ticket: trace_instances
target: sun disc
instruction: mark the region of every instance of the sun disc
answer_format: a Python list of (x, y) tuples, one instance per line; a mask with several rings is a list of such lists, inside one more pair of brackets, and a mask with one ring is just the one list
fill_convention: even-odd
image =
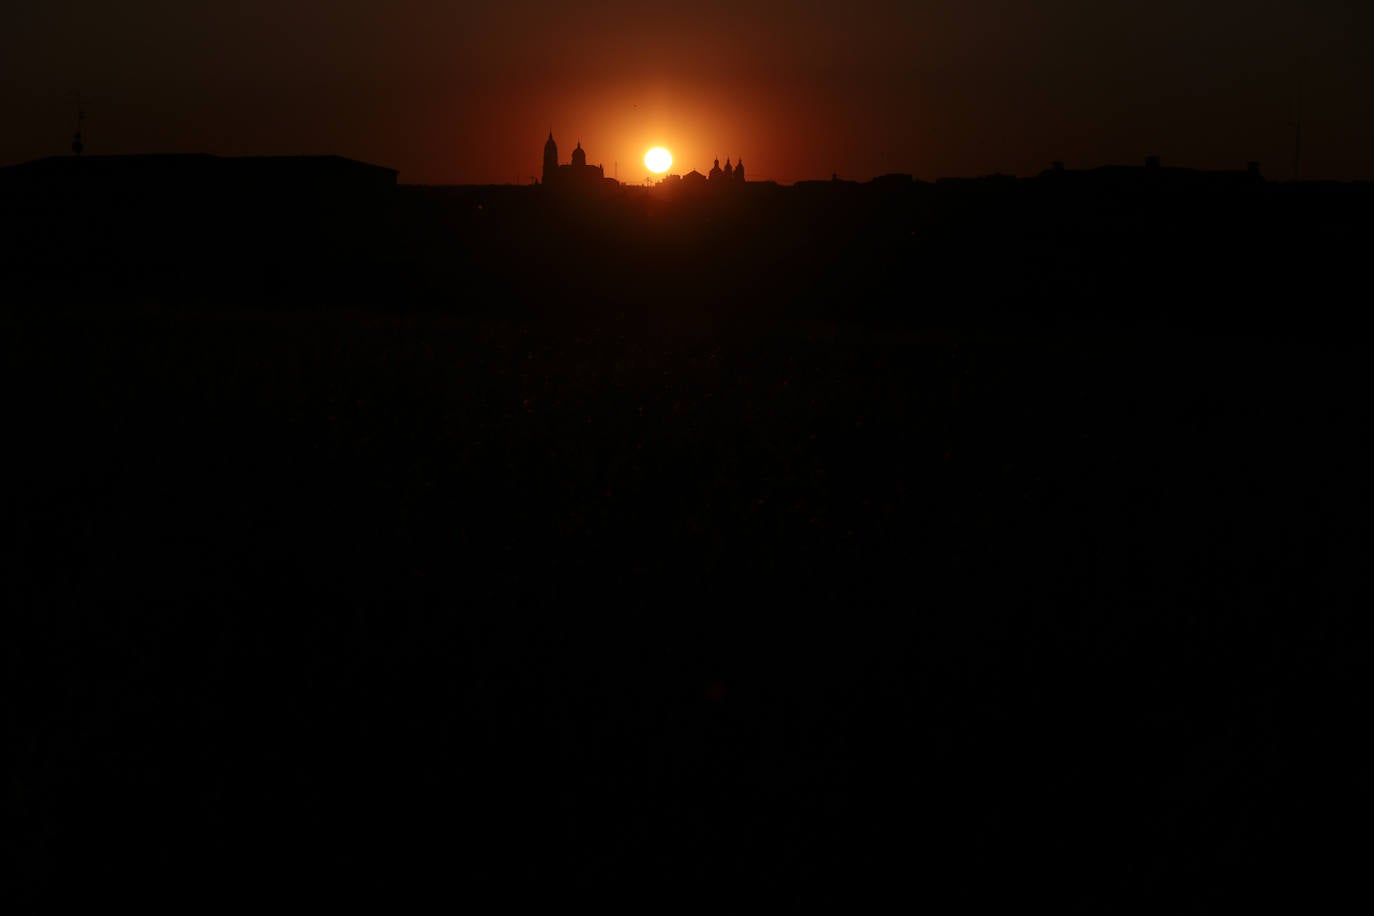
[(644, 157), (645, 166), (651, 171), (660, 174), (666, 172), (672, 164), (672, 157), (667, 149), (660, 147), (656, 147), (647, 151)]

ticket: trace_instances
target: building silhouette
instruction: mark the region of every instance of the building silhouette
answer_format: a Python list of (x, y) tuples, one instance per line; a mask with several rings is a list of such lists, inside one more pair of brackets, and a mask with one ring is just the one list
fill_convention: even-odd
[(1062, 161), (1054, 161), (1050, 168), (1040, 173), (1038, 178), (1060, 188), (1074, 188), (1100, 192), (1112, 189), (1137, 188), (1179, 189), (1233, 187), (1246, 187), (1262, 184), (1265, 180), (1257, 162), (1248, 162), (1245, 169), (1208, 170), (1165, 166), (1158, 155), (1146, 156), (1142, 165), (1107, 165), (1084, 169), (1067, 169)]
[(187, 282), (218, 284), (224, 276), (298, 269), (303, 263), (347, 260), (379, 249), (385, 242), (397, 198), (397, 170), (336, 156), (269, 156), (223, 157), (205, 154), (59, 155), (0, 168), (0, 240), (16, 226), (44, 262), (55, 268), (75, 259), (109, 275), (131, 276), (153, 264), (164, 277), (181, 276)]
[(728, 156), (723, 169), (718, 158), (713, 161), (713, 166), (708, 174), (707, 179), (710, 187), (716, 189), (723, 189), (738, 185), (742, 185), (745, 181), (745, 173), (742, 159), (734, 165)]
[(589, 165), (579, 140), (571, 155), (571, 163), (561, 165), (558, 160), (558, 148), (551, 130), (544, 146), (543, 157), (542, 182), (546, 187), (563, 189), (592, 188), (604, 186), (607, 182), (616, 183), (614, 179), (606, 179), (602, 165)]

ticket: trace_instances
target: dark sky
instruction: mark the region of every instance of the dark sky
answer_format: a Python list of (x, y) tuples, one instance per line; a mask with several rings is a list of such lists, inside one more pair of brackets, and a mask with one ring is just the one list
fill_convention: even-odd
[(1238, 168), (1255, 158), (1272, 178), (1292, 176), (1295, 120), (1301, 95), (1304, 177), (1374, 178), (1374, 4), (1364, 0), (902, 0), (769, 0), (683, 3), (391, 0), (237, 0), (214, 7), (180, 0), (6, 0), (0, 39), (0, 164), (66, 152), (74, 126), (73, 90), (91, 97), (86, 130), (89, 153), (201, 151), (222, 154), (335, 153), (398, 168), (404, 183), (525, 182), (538, 171), (543, 140), (552, 127), (564, 162), (579, 136), (591, 159), (626, 181), (644, 179), (643, 152), (663, 144), (677, 157), (673, 171), (707, 170), (714, 156), (744, 157), (750, 177), (790, 181), (831, 175), (861, 179), (896, 170), (925, 178), (993, 173), (1035, 174), (1057, 158), (1076, 168), (1162, 155), (1167, 164)]

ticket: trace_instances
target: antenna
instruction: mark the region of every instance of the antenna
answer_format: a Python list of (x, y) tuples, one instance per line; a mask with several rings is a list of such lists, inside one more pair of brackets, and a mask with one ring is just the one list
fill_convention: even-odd
[(1303, 87), (1300, 78), (1297, 87), (1297, 97), (1295, 129), (1294, 162), (1293, 179), (1295, 183), (1300, 181), (1301, 173), (1303, 98)]
[(77, 112), (76, 130), (74, 134), (71, 146), (73, 154), (79, 156), (84, 151), (84, 145), (82, 135), (82, 126), (85, 118), (84, 103), (81, 93), (78, 91), (73, 94)]

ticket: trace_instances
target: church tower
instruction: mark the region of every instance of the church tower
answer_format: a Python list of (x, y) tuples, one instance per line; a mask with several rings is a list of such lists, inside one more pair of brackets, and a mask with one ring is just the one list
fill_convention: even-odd
[(742, 159), (736, 162), (734, 173), (734, 179), (737, 183), (742, 184), (745, 182), (745, 171)]
[(719, 181), (723, 175), (718, 158), (716, 158), (712, 168), (708, 174), (708, 180), (714, 182)]
[(728, 156), (723, 171), (723, 178), (728, 181), (733, 179), (734, 169)]
[(544, 184), (548, 185), (556, 182), (557, 178), (558, 161), (557, 146), (551, 131), (544, 147), (543, 160), (543, 175), (542, 180)]
[(579, 140), (575, 149), (572, 154), (571, 159), (574, 169), (581, 169), (586, 167), (586, 153), (581, 147)]

